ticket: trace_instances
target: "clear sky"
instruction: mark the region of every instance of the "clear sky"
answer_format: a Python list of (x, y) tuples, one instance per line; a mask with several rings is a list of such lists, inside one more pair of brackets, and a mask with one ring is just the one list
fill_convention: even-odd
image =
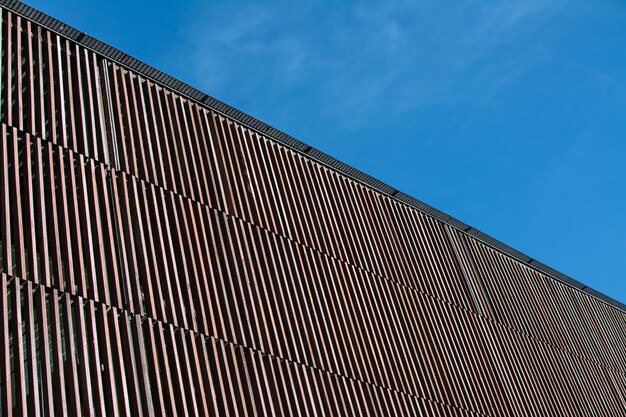
[(32, 5), (182, 80), (483, 231), (525, 253), (622, 302), (626, 302), (626, 1), (436, 1), (376, 4), (267, 2), (27, 0)]

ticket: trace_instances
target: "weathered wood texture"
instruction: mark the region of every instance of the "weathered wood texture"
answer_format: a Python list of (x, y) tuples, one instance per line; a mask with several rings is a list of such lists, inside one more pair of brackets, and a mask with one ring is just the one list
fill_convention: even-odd
[(216, 112), (181, 97), (60, 36), (2, 9), (0, 123), (0, 315), (0, 415), (96, 415), (386, 415), (513, 416), (562, 415), (623, 416), (626, 412), (626, 313), (513, 259), (459, 231), (343, 175)]

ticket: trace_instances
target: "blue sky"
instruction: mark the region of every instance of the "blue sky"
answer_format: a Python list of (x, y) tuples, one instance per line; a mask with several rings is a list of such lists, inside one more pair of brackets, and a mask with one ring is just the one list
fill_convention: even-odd
[(480, 1), (456, 2), (448, 1), (365, 3), (276, 2), (268, 4), (248, 2), (35, 0), (26, 2), (386, 182), (438, 208), (610, 296), (626, 303), (626, 52), (626, 2), (617, 1)]

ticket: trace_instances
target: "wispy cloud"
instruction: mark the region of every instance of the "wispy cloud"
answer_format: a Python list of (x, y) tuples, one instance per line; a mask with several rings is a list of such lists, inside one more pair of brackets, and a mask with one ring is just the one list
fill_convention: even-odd
[[(186, 59), (195, 64), (197, 77), (209, 92), (243, 98), (251, 92), (266, 89), (276, 96), (285, 99), (312, 85), (317, 86), (311, 99), (319, 104), (320, 112), (352, 114), (351, 120), (367, 119), (376, 111), (403, 112), (425, 105), (452, 101), (479, 100), (482, 96), (496, 94), (499, 88), (524, 72), (535, 60), (527, 60), (528, 49), (523, 53), (507, 50), (507, 45), (525, 38), (532, 42), (532, 32), (553, 17), (558, 10), (544, 2), (508, 3), (468, 4), (451, 8), (434, 2), (425, 5), (404, 3), (345, 5), (332, 7), (320, 4), (310, 4), (305, 7), (280, 3), (269, 6), (248, 4), (225, 7), (204, 6), (187, 23), (195, 56)], [(490, 62), (493, 54), (506, 55)], [(490, 88), (485, 91), (486, 77)]]

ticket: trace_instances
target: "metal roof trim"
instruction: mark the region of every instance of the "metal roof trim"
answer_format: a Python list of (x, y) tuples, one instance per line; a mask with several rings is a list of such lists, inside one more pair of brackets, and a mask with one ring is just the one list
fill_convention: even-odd
[(0, 0), (0, 6), (36, 23), (101, 55), (105, 58), (136, 72), (140, 75), (176, 92), (186, 98), (220, 113), (256, 131), (262, 135), (281, 143), (387, 196), (410, 206), (466, 234), (473, 236), (485, 244), (513, 258), (542, 273), (592, 296), (626, 313), (626, 305), (600, 292), (580, 283), (576, 280), (542, 263), (538, 262), (519, 251), (447, 214), (417, 199), (397, 190), (391, 186), (364, 173), (251, 116), (129, 55), (122, 51), (28, 5), (17, 0)]

